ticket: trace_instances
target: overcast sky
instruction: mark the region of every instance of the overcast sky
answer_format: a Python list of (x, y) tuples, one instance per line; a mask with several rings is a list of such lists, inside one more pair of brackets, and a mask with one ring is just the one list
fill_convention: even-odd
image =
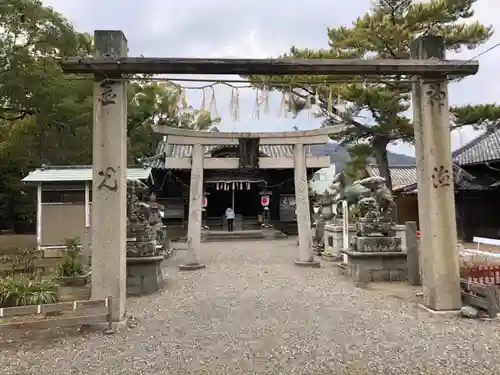
[[(242, 57), (257, 58), (274, 57), (288, 51), (291, 46), (314, 48), (327, 47), (326, 28), (350, 24), (356, 17), (364, 14), (371, 4), (370, 0), (330, 1), (320, 0), (297, 1), (283, 0), (211, 0), (207, 1), (195, 0), (172, 1), (160, 0), (44, 0), (43, 2), (66, 16), (75, 26), (77, 30), (92, 33), (94, 29), (122, 29), (127, 37), (129, 46), (129, 56), (166, 57)], [(259, 120), (252, 118), (256, 93), (249, 89), (242, 90), (240, 102), (240, 121), (233, 122), (229, 113), (230, 94), (226, 88), (216, 89), (217, 106), (223, 121), (220, 128), (225, 131), (278, 131), (291, 130), (295, 125), (302, 129), (316, 128), (319, 122), (304, 114), (295, 119), (279, 117), (280, 97), (277, 93), (272, 99), (269, 115), (261, 116)], [(494, 103), (500, 96), (500, 70), (497, 65), (500, 60), (500, 48), (497, 48), (479, 58), (480, 69), (478, 74), (450, 87), (450, 101), (452, 105), (463, 104)], [(493, 25), (499, 32), (489, 43), (474, 51), (465, 51), (456, 58), (468, 59), (500, 41), (500, 19), (494, 10), (498, 7), (497, 0), (479, 0), (475, 10), (477, 19), (484, 23)], [(458, 147), (476, 135), (470, 130), (463, 130), (452, 135), (452, 148)], [(413, 148), (408, 145), (391, 146), (392, 151), (413, 154)], [(200, 93), (193, 93), (188, 97), (194, 106), (199, 106), (201, 102)]]

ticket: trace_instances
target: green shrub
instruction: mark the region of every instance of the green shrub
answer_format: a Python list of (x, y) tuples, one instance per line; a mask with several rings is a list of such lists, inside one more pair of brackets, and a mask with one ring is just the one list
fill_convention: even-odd
[(0, 263), (7, 264), (10, 266), (10, 271), (8, 272), (11, 276), (20, 273), (26, 275), (34, 275), (35, 273), (34, 261), (36, 257), (36, 249), (32, 248), (22, 248), (24, 249), (19, 249), (14, 252), (5, 254), (0, 257)]
[(8, 276), (0, 280), (0, 307), (6, 307), (32, 305), (51, 303), (56, 302), (57, 298), (57, 284), (50, 278), (44, 277), (37, 279), (31, 279), (25, 276)]
[(80, 276), (85, 274), (85, 267), (81, 264), (77, 262), (70, 258), (66, 257), (63, 261), (57, 264), (56, 269), (56, 275), (60, 277), (71, 277)]
[(65, 240), (66, 244), (66, 255), (62, 262), (58, 263), (55, 271), (57, 276), (62, 277), (71, 277), (80, 276), (85, 274), (87, 270), (86, 266), (80, 262), (80, 257), (81, 253), (79, 245), (79, 238), (71, 238)]

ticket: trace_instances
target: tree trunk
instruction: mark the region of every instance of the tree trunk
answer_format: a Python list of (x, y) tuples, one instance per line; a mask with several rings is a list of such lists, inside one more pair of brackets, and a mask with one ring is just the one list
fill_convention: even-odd
[(379, 169), (379, 173), (381, 177), (385, 178), (386, 182), (386, 185), (392, 193), (392, 180), (390, 172), (390, 169), (388, 161), (387, 150), (387, 146), (389, 142), (384, 138), (379, 138), (374, 140), (373, 144), (377, 163)]

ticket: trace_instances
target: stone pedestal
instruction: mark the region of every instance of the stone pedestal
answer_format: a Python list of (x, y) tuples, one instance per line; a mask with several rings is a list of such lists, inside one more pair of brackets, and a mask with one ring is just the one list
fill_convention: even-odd
[(312, 233), (314, 234), (313, 239), (313, 251), (317, 256), (321, 256), (322, 254), (325, 250), (324, 246), (324, 242), (325, 226), (326, 224), (323, 218), (320, 217), (313, 225), (312, 228)]
[(403, 252), (407, 252), (406, 232), (406, 226), (404, 225), (395, 225), (395, 235), (396, 237), (401, 239), (401, 249)]
[[(325, 225), (324, 243), (325, 249), (322, 255), (323, 259), (329, 261), (335, 261), (340, 260), (347, 257), (342, 255), (341, 251), (343, 250), (343, 227), (341, 223), (339, 224), (334, 223)], [(356, 235), (356, 229), (355, 225), (348, 225), (349, 243), (352, 239), (352, 237)]]
[(156, 246), (156, 241), (152, 240), (148, 241), (141, 241), (127, 240), (126, 249), (127, 254), (127, 258), (130, 257), (150, 257), (158, 255), (158, 250)]
[(143, 257), (127, 257), (127, 277), (126, 281), (127, 289), (127, 295), (134, 296), (154, 293), (155, 292), (161, 289), (164, 283), (164, 278), (161, 264), (164, 258), (162, 254), (161, 256)]
[(371, 253), (388, 252), (401, 252), (401, 238), (390, 236), (387, 237), (383, 236), (357, 236), (353, 242), (351, 250), (357, 252), (367, 252)]
[(324, 251), (322, 255), (322, 259), (329, 261), (336, 261), (341, 259), (341, 252), (343, 244), (343, 229), (341, 225), (334, 225), (328, 224), (325, 225), (324, 238)]
[(362, 284), (370, 282), (391, 281), (400, 281), (407, 280), (408, 272), (406, 257), (406, 253), (402, 251), (402, 239), (396, 236), (396, 227), (393, 222), (382, 221), (377, 219), (363, 218), (356, 223), (356, 231), (357, 235), (350, 240), (350, 249), (342, 249), (342, 253), (349, 259), (346, 265), (348, 275), (352, 277), (353, 281)]
[(349, 260), (347, 267), (347, 274), (352, 277), (353, 281), (361, 283), (392, 281), (402, 281), (407, 280), (407, 270), (406, 253), (400, 252), (360, 252), (348, 250), (341, 251), (348, 256)]

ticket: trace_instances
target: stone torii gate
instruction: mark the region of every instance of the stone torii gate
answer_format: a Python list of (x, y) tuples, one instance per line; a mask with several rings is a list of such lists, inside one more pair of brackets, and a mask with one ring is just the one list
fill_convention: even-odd
[[(194, 131), (163, 126), (154, 126), (154, 131), (167, 137), (167, 143), (174, 145), (189, 145), (193, 148), (191, 158), (188, 162), (191, 169), (190, 188), (188, 234), (188, 251), (187, 262), (179, 267), (184, 270), (199, 269), (205, 267), (196, 259), (196, 252), (200, 246), (201, 240), (203, 184), (204, 169), (257, 168), (259, 163), (259, 145), (292, 145), (297, 217), (299, 240), (299, 259), (295, 261), (296, 265), (304, 267), (320, 267), (320, 262), (313, 260), (312, 247), (312, 237), (308, 189), (306, 154), (305, 146), (315, 144), (324, 144), (328, 142), (329, 135), (342, 130), (343, 126), (334, 126), (327, 128), (305, 131), (256, 133), (234, 132), (210, 132)], [(215, 146), (217, 145), (239, 145), (242, 153), (239, 160), (230, 159), (204, 158), (204, 146)], [(183, 164), (187, 161), (179, 158), (169, 158), (165, 164), (174, 168)], [(284, 168), (289, 167), (288, 160), (273, 159), (273, 168)]]
[[(478, 63), (474, 61), (444, 61), (444, 42), (441, 37), (429, 36), (417, 39), (414, 44), (412, 60), (347, 60), (239, 59), (159, 58), (127, 58), (127, 41), (122, 31), (95, 31), (95, 57), (69, 57), (60, 62), (64, 72), (94, 74), (93, 177), (92, 240), (92, 299), (99, 299), (109, 296), (113, 297), (112, 318), (115, 322), (123, 321), (125, 315), (126, 269), (126, 209), (127, 77), (136, 73), (155, 74), (320, 75), (384, 76), (393, 75), (412, 76), (415, 81), (413, 94), (418, 180), (419, 204), (423, 266), (424, 304), (434, 310), (455, 310), (461, 307), (458, 266), (456, 251), (456, 233), (450, 138), (447, 76), (466, 76), (478, 72)], [(303, 147), (298, 147), (295, 152), (301, 180), (303, 175)], [(309, 243), (308, 236), (301, 234), (301, 251)], [(299, 206), (305, 206), (308, 199), (307, 194), (300, 194)], [(194, 148), (193, 159), (200, 159), (199, 145)], [(300, 218), (299, 229), (309, 219)]]

